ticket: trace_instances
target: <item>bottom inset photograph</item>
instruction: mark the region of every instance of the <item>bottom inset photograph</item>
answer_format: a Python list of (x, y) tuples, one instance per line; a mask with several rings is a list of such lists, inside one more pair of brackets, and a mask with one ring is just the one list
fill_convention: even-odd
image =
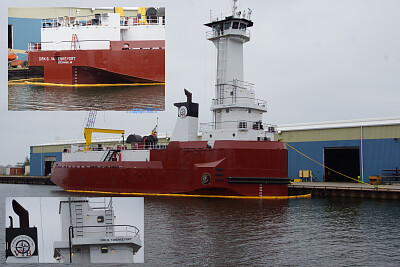
[(6, 263), (136, 263), (144, 263), (144, 198), (119, 197), (17, 197), (15, 198), (6, 198)]

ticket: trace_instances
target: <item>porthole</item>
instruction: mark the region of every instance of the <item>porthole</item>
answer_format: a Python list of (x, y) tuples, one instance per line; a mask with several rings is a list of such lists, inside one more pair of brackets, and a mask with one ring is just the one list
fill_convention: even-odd
[(208, 185), (210, 183), (211, 179), (210, 174), (206, 173), (203, 173), (202, 178), (201, 176), (201, 180), (204, 185)]

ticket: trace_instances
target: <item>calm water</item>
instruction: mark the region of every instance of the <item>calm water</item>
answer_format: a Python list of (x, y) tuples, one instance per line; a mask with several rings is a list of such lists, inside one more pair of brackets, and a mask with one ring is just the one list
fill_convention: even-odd
[[(398, 221), (400, 217), (400, 206), (398, 201), (390, 201), (328, 198), (322, 199), (297, 199), (282, 201), (214, 199), (159, 197), (145, 197), (145, 265), (154, 266), (174, 265), (179, 266), (185, 265), (204, 266), (208, 265), (227, 266), (245, 265), (262, 266), (398, 266), (400, 259), (400, 245)], [(19, 185), (4, 185), (0, 186), (0, 192), (2, 196), (0, 205), (4, 206), (4, 197), (21, 196), (64, 196), (69, 195), (53, 186)], [(4, 207), (1, 211), (0, 227), (4, 228)], [(0, 238), (4, 243), (4, 231), (0, 231)], [(0, 257), (4, 260), (4, 251), (0, 249)]]
[(8, 100), (8, 109), (13, 111), (30, 110), (88, 110), (112, 110), (123, 111), (132, 110), (133, 107), (144, 107), (165, 109), (165, 86), (140, 86), (134, 87), (130, 86), (112, 87), (65, 87), (49, 86), (29, 85), (23, 84), (21, 85), (9, 85)]

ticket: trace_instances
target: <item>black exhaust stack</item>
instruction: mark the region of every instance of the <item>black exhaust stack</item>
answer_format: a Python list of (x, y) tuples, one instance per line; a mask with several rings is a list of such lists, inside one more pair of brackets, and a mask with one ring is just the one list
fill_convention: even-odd
[(29, 228), (29, 212), (22, 207), (16, 200), (13, 200), (12, 202), (12, 206), (15, 213), (19, 216), (20, 222), (20, 228)]
[(9, 216), (10, 222), (10, 227), (6, 228), (6, 263), (37, 263), (39, 258), (38, 257), (38, 249), (37, 228), (34, 226), (29, 228), (29, 212), (24, 208), (13, 198), (12, 203), (13, 210), (19, 217), (19, 227), (14, 227), (14, 224), (12, 216)]

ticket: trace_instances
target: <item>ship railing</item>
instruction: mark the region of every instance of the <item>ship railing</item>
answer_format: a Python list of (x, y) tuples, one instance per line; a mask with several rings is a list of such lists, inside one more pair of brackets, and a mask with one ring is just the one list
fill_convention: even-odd
[(54, 51), (71, 50), (99, 50), (110, 49), (111, 45), (111, 40), (80, 40), (74, 41), (70, 41), (48, 42), (28, 42), (28, 51), (35, 51), (33, 52), (41, 51), (56, 50)]
[(224, 105), (235, 104), (253, 104), (260, 107), (264, 108), (267, 106), (267, 102), (265, 100), (257, 99), (249, 97), (239, 97), (232, 96), (228, 97), (213, 99), (212, 101), (213, 105), (219, 105), (226, 104)]
[(263, 130), (267, 132), (273, 133), (276, 132), (276, 125), (262, 123), (262, 121), (254, 121), (238, 120), (236, 121), (212, 122), (206, 123), (200, 123), (199, 127), (199, 131), (202, 132), (210, 131), (215, 130), (228, 129), (237, 130), (235, 129), (242, 130)]
[[(53, 18), (43, 19), (41, 21), (42, 28), (55, 28), (66, 27), (89, 26), (116, 26), (109, 23), (108, 17), (104, 14), (94, 14), (96, 15), (78, 16), (61, 16), (57, 18)], [(149, 16), (145, 18), (141, 18), (138, 16), (122, 16), (120, 19), (120, 26), (148, 25), (165, 25), (165, 17), (159, 16)]]
[(210, 39), (226, 35), (239, 35), (244, 36), (248, 38), (250, 38), (250, 31), (244, 28), (240, 29), (231, 29), (233, 28), (225, 30), (222, 29), (214, 28), (210, 31), (207, 31), (206, 34), (206, 38), (209, 39)]
[(165, 25), (165, 17), (158, 17), (154, 16), (148, 17), (143, 19), (139, 17), (131, 16), (127, 17), (123, 16), (120, 20), (120, 26), (126, 26), (145, 25)]
[(94, 236), (99, 237), (104, 236), (108, 237), (112, 236), (119, 237), (126, 237), (131, 236), (140, 238), (140, 231), (137, 227), (130, 225), (123, 225), (109, 224), (104, 225), (97, 225), (75, 226), (72, 227), (72, 238), (77, 237), (77, 232), (79, 232), (80, 236), (87, 237)]
[(156, 150), (162, 149), (166, 149), (167, 147), (168, 146), (163, 144), (145, 143), (133, 143), (129, 144), (132, 146), (126, 150), (149, 150), (158, 149)]
[[(105, 151), (106, 153), (110, 150), (121, 150), (119, 151), (128, 150), (151, 150), (155, 149), (159, 150), (166, 149), (168, 145), (167, 144), (141, 143), (134, 143), (122, 145), (123, 144), (113, 145), (109, 145), (109, 143), (105, 144), (97, 143), (89, 145), (90, 152), (91, 151)], [(74, 146), (74, 149), (70, 148), (64, 148), (62, 153), (83, 152), (85, 148), (85, 145), (77, 145), (79, 146)]]
[(236, 79), (233, 80), (228, 82), (224, 84), (218, 84), (214, 86), (218, 87), (222, 87), (224, 89), (231, 89), (229, 90), (236, 89), (240, 89), (254, 91), (254, 84), (249, 82), (243, 81)]
[[(93, 144), (89, 145), (90, 152), (91, 151), (104, 151), (108, 152), (110, 150), (121, 150), (119, 151), (128, 150), (151, 150), (155, 149), (159, 150), (168, 148), (166, 144), (142, 143), (135, 143), (127, 144), (121, 145), (123, 144), (111, 145), (106, 145), (95, 143), (97, 144)], [(77, 149), (73, 150), (79, 152), (80, 152), (84, 151), (85, 147), (85, 145), (77, 146)], [(67, 149), (63, 151), (66, 152), (70, 152), (72, 151)]]
[(101, 198), (89, 198), (89, 202), (90, 206), (92, 209), (103, 210), (108, 210), (112, 209), (112, 204), (113, 202), (112, 197), (108, 198), (105, 197)]
[(108, 26), (107, 22), (102, 15), (104, 14), (94, 14), (96, 15), (78, 16), (61, 16), (57, 18), (53, 18), (43, 19), (41, 21), (42, 28), (58, 28), (63, 27), (86, 26)]

